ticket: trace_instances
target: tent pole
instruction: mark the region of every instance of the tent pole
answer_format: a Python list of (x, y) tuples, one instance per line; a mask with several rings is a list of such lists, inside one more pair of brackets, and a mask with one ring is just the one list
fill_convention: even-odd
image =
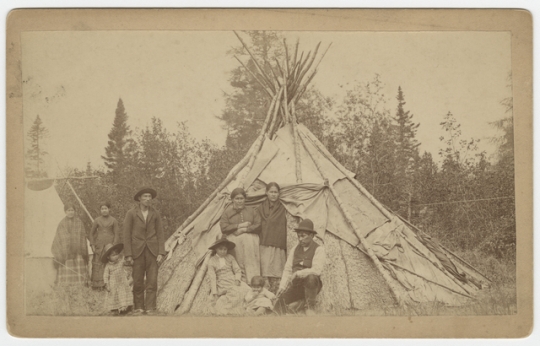
[[(490, 282), (491, 282), (491, 280), (481, 273), (470, 264), (439, 243), (438, 245), (443, 249), (465, 265)], [(412, 224), (403, 218), (399, 215), (394, 213), (397, 217), (409, 226), (414, 229), (418, 232), (425, 235), (430, 236), (425, 233), (425, 232), (421, 230), (416, 226)]]
[(190, 310), (194, 299), (201, 285), (207, 271), (208, 267), (208, 263), (211, 255), (211, 251), (208, 251), (205, 256), (202, 264), (197, 271), (189, 289), (184, 298), (179, 309), (178, 314), (183, 314)]
[[(285, 81), (284, 86), (285, 90), (284, 105), (286, 116), (291, 119), (292, 127), (291, 126), (293, 137), (293, 145), (295, 149), (295, 163), (296, 181), (298, 184), (302, 183), (301, 159), (298, 138), (296, 118), (294, 108), (289, 115), (288, 103), (287, 84), (289, 77), (289, 72), (288, 56), (285, 65)], [(287, 47), (284, 39), (284, 44), (287, 54)]]
[[(282, 87), (274, 97), (272, 101), (265, 120), (261, 129), (258, 137), (255, 142), (255, 147), (254, 152), (249, 161), (247, 165), (247, 171), (251, 170), (257, 156), (257, 154), (260, 150), (264, 141), (270, 123), (270, 119), (276, 116), (277, 112), (279, 108), (280, 98), (283, 93), (284, 89)], [(244, 180), (245, 176), (240, 179), (239, 187), (243, 187)]]
[[(456, 291), (450, 288), (438, 283), (428, 279), (416, 273), (405, 268), (390, 261), (386, 262), (396, 267), (403, 270), (408, 272), (426, 281), (442, 287), (448, 290), (458, 294), (463, 295), (467, 297), (473, 299), (477, 299), (473, 297)], [(367, 255), (369, 255), (362, 248), (358, 247), (357, 247), (360, 251)]]
[(467, 297), (468, 298), (475, 299), (477, 299), (472, 296), (471, 295), (459, 292), (448, 287), (431, 280), (424, 277), (416, 273), (397, 264), (390, 261), (389, 261), (385, 263), (388, 263), (400, 269), (408, 272), (426, 281), (444, 288), (454, 293)]
[(346, 209), (344, 208), (343, 203), (333, 187), (324, 176), (322, 170), (318, 161), (314, 157), (306, 145), (302, 137), (300, 135), (300, 139), (305, 149), (313, 161), (317, 168), (317, 169), (325, 181), (325, 185), (327, 185), (333, 196), (336, 200), (340, 209), (362, 244), (366, 250), (369, 256), (372, 260), (376, 267), (382, 275), (385, 280), (388, 284), (392, 292), (398, 303), (398, 304), (403, 305), (404, 303), (404, 298), (400, 296), (399, 292), (397, 287), (389, 275), (382, 266), (381, 262), (379, 260), (370, 248), (366, 239), (358, 230), (357, 226), (353, 219)]
[(295, 111), (294, 103), (292, 103), (291, 106), (292, 121), (293, 139), (294, 146), (295, 150), (296, 164), (296, 180), (297, 184), (301, 184), (302, 182), (301, 158), (299, 139), (298, 137), (297, 122)]
[[(330, 160), (338, 170), (340, 170), (353, 185), (374, 204), (388, 219), (393, 220), (393, 215), (389, 211), (385, 209), (383, 205), (374, 198), (357, 180), (349, 176), (340, 163), (329, 153), (327, 151), (325, 148), (321, 148), (322, 145), (316, 140), (312, 140), (312, 142), (326, 158)], [(307, 138), (308, 136), (300, 130), (299, 132)]]
[(92, 222), (94, 222), (94, 220), (93, 218), (86, 208), (77, 194), (72, 186), (68, 180), (67, 183), (67, 184), (73, 193), (83, 209), (86, 213)]

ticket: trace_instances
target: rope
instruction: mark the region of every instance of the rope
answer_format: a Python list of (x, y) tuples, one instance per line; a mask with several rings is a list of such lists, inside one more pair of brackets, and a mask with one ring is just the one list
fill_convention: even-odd
[(423, 206), (438, 205), (456, 203), (470, 202), (485, 201), (493, 200), (508, 199), (512, 198), (510, 199), (516, 198), (513, 196), (505, 196), (501, 197), (498, 197), (482, 199), (466, 200), (453, 201), (441, 202), (425, 204), (413, 204), (416, 206)]

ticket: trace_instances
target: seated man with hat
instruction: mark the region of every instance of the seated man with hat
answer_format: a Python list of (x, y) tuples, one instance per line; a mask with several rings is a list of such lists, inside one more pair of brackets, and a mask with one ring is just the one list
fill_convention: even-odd
[(145, 313), (152, 314), (156, 314), (156, 301), (158, 268), (158, 264), (166, 253), (164, 245), (165, 242), (160, 213), (150, 205), (152, 199), (157, 196), (157, 192), (153, 188), (146, 187), (139, 190), (134, 196), (134, 200), (138, 202), (136, 206), (127, 212), (123, 225), (124, 247), (124, 253), (126, 257), (126, 262), (133, 265), (133, 276), (134, 284), (133, 289), (134, 315)]
[(324, 268), (326, 257), (324, 247), (316, 243), (313, 239), (316, 234), (312, 220), (304, 219), (295, 230), (299, 241), (298, 245), (291, 251), (288, 257), (277, 294), (279, 298), (275, 307), (275, 311), (279, 313), (284, 313), (288, 305), (295, 302), (302, 304), (305, 303), (307, 316), (314, 314), (313, 308), (316, 302), (316, 297), (322, 287), (320, 276)]

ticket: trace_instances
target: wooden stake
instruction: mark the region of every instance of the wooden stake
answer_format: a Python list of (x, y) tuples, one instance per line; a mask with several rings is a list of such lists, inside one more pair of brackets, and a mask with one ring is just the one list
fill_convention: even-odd
[(272, 96), (273, 98), (275, 90), (274, 92), (270, 89), (269, 89), (267, 85), (266, 85), (246, 66), (235, 56), (234, 56), (236, 59), (254, 78), (263, 88), (268, 94), (271, 98)]
[(355, 222), (347, 210), (345, 209), (344, 204), (332, 185), (328, 181), (324, 175), (319, 163), (311, 153), (301, 136), (299, 136), (300, 139), (307, 153), (308, 153), (318, 170), (332, 194), (346, 219), (359, 239), (369, 256), (389, 286), (399, 305), (404, 305), (404, 298), (400, 296), (399, 291), (395, 283), (383, 267), (378, 258), (373, 252), (368, 244), (369, 244), (357, 226)]
[(241, 38), (237, 33), (236, 31), (233, 31), (251, 57), (264, 80), (269, 84), (272, 84), (262, 68), (259, 65), (257, 61), (247, 46)]
[(81, 200), (77, 194), (69, 181), (66, 181), (67, 184), (73, 193), (83, 209), (86, 213), (92, 222), (94, 222), (94, 219), (86, 208)]
[(211, 251), (208, 251), (205, 256), (202, 264), (197, 271), (189, 289), (182, 302), (177, 313), (180, 314), (184, 314), (190, 310), (194, 299), (201, 285), (207, 271), (208, 267), (208, 263), (211, 255)]

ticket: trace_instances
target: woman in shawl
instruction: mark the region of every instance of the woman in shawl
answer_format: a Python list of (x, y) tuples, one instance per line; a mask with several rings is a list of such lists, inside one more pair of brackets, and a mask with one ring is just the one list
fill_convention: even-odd
[(57, 267), (57, 277), (56, 284), (60, 286), (85, 285), (88, 283), (88, 275), (87, 268), (88, 258), (87, 237), (85, 229), (83, 224), (79, 218), (75, 216), (75, 208), (71, 203), (64, 206), (66, 217), (60, 221), (52, 246), (52, 252), (54, 259), (55, 266)]
[(258, 212), (253, 208), (245, 206), (246, 192), (241, 188), (236, 188), (231, 193), (232, 204), (228, 206), (222, 215), (220, 222), (221, 231), (226, 236), (229, 241), (233, 242), (236, 246), (231, 253), (236, 259), (242, 271), (242, 281), (248, 284), (253, 276), (260, 276), (259, 237), (257, 233), (260, 227), (260, 217)]
[(275, 293), (287, 259), (286, 253), (287, 245), (287, 229), (286, 210), (279, 200), (280, 191), (280, 187), (276, 182), (272, 182), (266, 185), (266, 191), (267, 199), (257, 208), (261, 218), (260, 248), (261, 266), (261, 276), (265, 277), (271, 291)]
[(104, 271), (105, 265), (101, 260), (101, 259), (105, 245), (110, 244), (115, 245), (119, 243), (120, 234), (118, 222), (114, 217), (110, 216), (110, 202), (102, 202), (100, 205), (100, 210), (101, 216), (95, 219), (89, 235), (90, 242), (94, 255), (92, 263), (92, 275), (91, 273), (92, 288), (99, 290), (103, 289), (105, 285), (104, 278)]

